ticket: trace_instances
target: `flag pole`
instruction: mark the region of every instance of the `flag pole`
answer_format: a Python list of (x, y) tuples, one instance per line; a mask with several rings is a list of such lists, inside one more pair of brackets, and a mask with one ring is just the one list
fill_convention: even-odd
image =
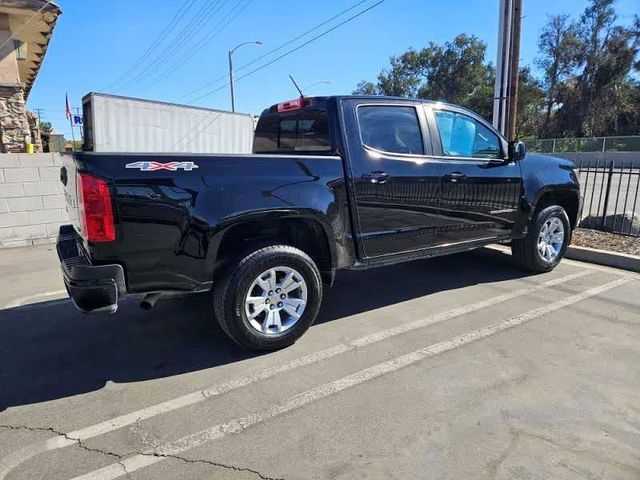
[(75, 137), (73, 127), (73, 122), (71, 117), (69, 120), (70, 124), (72, 140), (72, 151), (75, 151)]
[(68, 94), (65, 94), (66, 111), (66, 115), (70, 123), (71, 132), (72, 140), (72, 151), (75, 151), (75, 137), (73, 127), (73, 118), (70, 106), (68, 100)]

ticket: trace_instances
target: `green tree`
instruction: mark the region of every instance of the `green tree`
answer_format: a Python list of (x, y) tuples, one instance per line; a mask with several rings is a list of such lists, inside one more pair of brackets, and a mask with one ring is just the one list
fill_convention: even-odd
[(616, 26), (617, 16), (613, 7), (615, 0), (591, 0), (591, 4), (586, 8), (579, 21), (580, 38), (584, 45), (584, 49), (581, 61), (581, 71), (576, 77), (565, 82), (563, 96), (563, 104), (558, 113), (558, 117), (562, 134), (582, 136), (588, 135), (597, 136), (620, 132), (620, 116), (628, 110), (629, 93), (633, 86), (631, 75), (638, 63), (637, 59), (640, 46), (640, 22), (636, 16), (631, 27)]
[[(473, 36), (463, 34), (458, 36), (451, 42), (446, 42), (442, 47), (431, 43), (421, 56), (427, 67), (424, 71), (426, 80), (421, 86), (418, 93), (418, 97), (436, 99), (467, 106), (472, 99), (477, 98), (478, 91), (490, 85), (492, 74), (491, 69), (484, 63), (486, 50), (486, 43)], [(487, 116), (490, 111), (484, 110), (483, 115)]]
[(546, 104), (546, 98), (545, 91), (541, 82), (532, 75), (530, 67), (526, 66), (520, 69), (519, 76), (520, 80), (518, 94), (518, 108), (516, 122), (516, 129), (518, 138), (525, 139), (539, 138), (540, 133), (543, 129), (544, 117), (544, 112)]
[(359, 83), (354, 93), (359, 94), (373, 94), (425, 98), (450, 102), (469, 107), (486, 117), (490, 118), (492, 106), (494, 72), (492, 66), (485, 63), (486, 44), (474, 36), (460, 34), (451, 41), (440, 45), (430, 42), (427, 47), (420, 50), (411, 49), (398, 56), (390, 57), (390, 68), (383, 70), (378, 76), (376, 83), (365, 81)]
[[(615, 0), (590, 0), (590, 4), (576, 21), (567, 15), (550, 16), (548, 25), (541, 31), (538, 43), (539, 53), (536, 63), (543, 75), (539, 81), (527, 65), (520, 69), (517, 129), (520, 137), (529, 138), (541, 137), (628, 134), (640, 134), (640, 59), (640, 18), (635, 16), (630, 26), (618, 25), (614, 6)], [(399, 55), (391, 57), (389, 67), (381, 71), (375, 82), (362, 80), (353, 93), (415, 97), (446, 101), (468, 107), (490, 120), (492, 114), (495, 71), (492, 65), (485, 61), (486, 44), (474, 36), (462, 34), (441, 45), (431, 42), (423, 50), (410, 49)]]
[(541, 56), (535, 59), (536, 65), (541, 68), (544, 73), (542, 82), (545, 93), (545, 113), (543, 122), (540, 129), (540, 134), (545, 137), (550, 137), (554, 134), (551, 123), (553, 109), (557, 107), (559, 98), (559, 91), (563, 83), (573, 74), (580, 63), (584, 50), (584, 45), (579, 36), (579, 30), (578, 25), (571, 21), (568, 15), (549, 16), (549, 21), (547, 25), (542, 31), (538, 43), (539, 52)]
[(535, 61), (544, 73), (542, 83), (545, 93), (545, 117), (540, 129), (541, 136), (599, 136), (639, 132), (638, 111), (639, 107), (637, 90), (638, 86), (637, 75), (633, 77), (640, 67), (638, 59), (640, 44), (640, 19), (636, 16), (630, 26), (617, 25), (617, 17), (614, 7), (615, 0), (592, 0), (576, 23), (565, 15), (550, 17), (550, 22), (541, 33), (539, 41), (540, 55)]
[(368, 81), (362, 81), (358, 83), (356, 88), (353, 92), (353, 94), (366, 95), (380, 95), (376, 85), (372, 82)]
[(640, 81), (630, 79), (617, 85), (616, 92), (616, 107), (612, 122), (612, 130), (615, 134), (624, 135), (636, 135), (640, 134)]
[(616, 20), (616, 15), (613, 6), (614, 0), (592, 0), (591, 5), (586, 8), (580, 18), (581, 37), (585, 45), (584, 66), (577, 84), (580, 101), (573, 104), (575, 111), (574, 118), (576, 122), (575, 128), (577, 136), (581, 136), (585, 133), (595, 136), (596, 98), (599, 88), (596, 78), (604, 57), (606, 49), (605, 45)]
[(45, 134), (49, 134), (53, 132), (53, 127), (51, 123), (52, 122), (44, 121), (39, 123), (39, 128), (41, 133)]

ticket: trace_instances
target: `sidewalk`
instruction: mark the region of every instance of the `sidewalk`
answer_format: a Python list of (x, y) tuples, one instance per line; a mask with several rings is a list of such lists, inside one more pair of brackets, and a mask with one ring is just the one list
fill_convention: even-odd
[(0, 249), (0, 309), (19, 305), (25, 302), (50, 300), (67, 297), (59, 268), (59, 263), (54, 244), (42, 245), (18, 248)]

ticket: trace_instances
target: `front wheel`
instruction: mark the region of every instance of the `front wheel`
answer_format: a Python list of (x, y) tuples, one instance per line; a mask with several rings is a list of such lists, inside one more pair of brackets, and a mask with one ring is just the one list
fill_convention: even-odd
[(214, 287), (214, 308), (219, 324), (229, 337), (243, 347), (255, 350), (275, 350), (292, 344), (313, 324), (320, 306), (322, 295), (321, 277), (317, 267), (311, 258), (300, 250), (290, 246), (276, 245), (260, 249), (250, 254), (229, 270), (219, 284)]
[(537, 273), (548, 272), (557, 266), (563, 257), (571, 238), (571, 226), (566, 211), (561, 206), (553, 205), (536, 212), (529, 224), (528, 233), (525, 238), (512, 241), (512, 254), (518, 265), (527, 270)]

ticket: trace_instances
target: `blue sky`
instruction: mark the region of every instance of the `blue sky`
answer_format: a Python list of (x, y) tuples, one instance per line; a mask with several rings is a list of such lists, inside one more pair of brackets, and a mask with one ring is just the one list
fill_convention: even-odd
[[(70, 129), (64, 113), (64, 98), (67, 91), (72, 108), (81, 107), (81, 97), (91, 90), (166, 101), (189, 101), (216, 88), (222, 89), (196, 101), (195, 105), (230, 110), (229, 91), (225, 80), (211, 83), (227, 73), (227, 51), (239, 43), (259, 39), (264, 45), (243, 47), (234, 53), (234, 65), (238, 68), (290, 40), (343, 10), (358, 4), (360, 0), (295, 1), (291, 0), (187, 0), (192, 5), (176, 28), (157, 43), (155, 50), (141, 62), (136, 63), (183, 4), (183, 0), (58, 0), (63, 12), (59, 20), (37, 80), (28, 100), (28, 107), (44, 109), (43, 120), (51, 121), (56, 129), (70, 138)], [(307, 46), (238, 82), (236, 86), (236, 107), (238, 111), (258, 114), (267, 106), (297, 96), (287, 74), (292, 74), (301, 86), (327, 81), (304, 93), (322, 95), (350, 93), (361, 79), (374, 80), (379, 71), (388, 64), (388, 57), (411, 47), (420, 48), (430, 41), (441, 43), (460, 33), (474, 34), (488, 44), (487, 58), (495, 63), (497, 38), (498, 0), (385, 0), (382, 4)], [(577, 16), (587, 5), (587, 0), (524, 0), (523, 32), (521, 56), (522, 63), (532, 63), (537, 53), (537, 37), (549, 14), (569, 13)], [(239, 77), (380, 0), (366, 0), (360, 5), (324, 27), (237, 73)], [(622, 23), (630, 22), (633, 14), (640, 12), (640, 0), (618, 0), (616, 7)], [(222, 6), (219, 11), (204, 9), (209, 13), (196, 17), (202, 28), (186, 28), (177, 43), (174, 39), (203, 6)], [(173, 52), (174, 56), (157, 67), (155, 55)], [(117, 85), (112, 85), (135, 65), (136, 69)], [(199, 88), (203, 88), (189, 97), (184, 96)], [(219, 32), (212, 38), (206, 32)]]

